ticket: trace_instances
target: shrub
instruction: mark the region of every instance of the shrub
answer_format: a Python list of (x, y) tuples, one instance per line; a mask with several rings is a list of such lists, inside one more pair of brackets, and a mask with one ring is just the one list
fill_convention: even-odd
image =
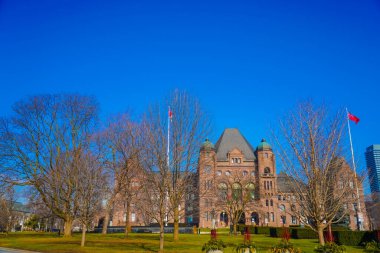
[(221, 240), (212, 239), (210, 240), (202, 246), (202, 251), (208, 252), (214, 250), (221, 250), (226, 247), (225, 243)]
[(370, 232), (364, 231), (334, 231), (334, 237), (336, 240), (336, 242), (342, 245), (357, 246), (361, 245), (366, 241), (370, 241), (370, 239), (368, 238), (371, 234)]
[(256, 251), (256, 246), (253, 242), (246, 240), (244, 242), (235, 246), (235, 252), (238, 253), (242, 253), (246, 252), (246, 249), (249, 249), (249, 253), (255, 253)]
[(319, 245), (315, 247), (314, 252), (321, 253), (342, 253), (346, 252), (346, 250), (344, 246), (340, 246), (332, 242), (330, 242), (323, 245)]
[(294, 248), (293, 244), (288, 241), (289, 240), (282, 239), (278, 244), (272, 247), (269, 251), (269, 252), (274, 253), (302, 253), (302, 250), (298, 248)]
[(295, 239), (318, 239), (318, 236), (316, 232), (310, 229), (306, 228), (291, 228), (290, 234), (291, 232), (291, 237)]
[(373, 241), (369, 242), (365, 244), (365, 248), (364, 252), (369, 253), (380, 253), (380, 243), (374, 242), (376, 241)]

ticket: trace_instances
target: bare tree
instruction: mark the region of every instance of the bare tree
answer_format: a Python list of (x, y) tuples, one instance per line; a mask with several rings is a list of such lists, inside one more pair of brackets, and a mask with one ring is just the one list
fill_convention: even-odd
[(219, 178), (216, 182), (215, 191), (215, 195), (217, 200), (216, 205), (220, 210), (226, 210), (227, 213), (233, 226), (233, 232), (236, 236), (237, 232), (237, 225), (242, 217), (243, 217), (244, 213), (252, 208), (252, 203), (255, 203), (258, 208), (260, 205), (259, 201), (255, 201), (255, 194), (256, 190), (252, 180), (254, 179), (249, 176), (243, 176), (241, 172), (236, 171), (227, 176), (223, 176)]
[(78, 185), (78, 176), (80, 169), (78, 165), (80, 155), (90, 149), (91, 143), (91, 138), (97, 118), (97, 104), (93, 98), (79, 95), (45, 95), (30, 97), (15, 104), (13, 108), (14, 114), (11, 118), (0, 120), (0, 160), (2, 165), (3, 173), (12, 178), (14, 183), (28, 185), (36, 189), (44, 202), (57, 216), (64, 220), (64, 236), (71, 236), (71, 227), (77, 211), (76, 192)]
[(284, 168), (289, 180), (288, 188), (289, 186), (293, 195), (291, 199), (293, 206), (293, 214), (297, 216), (300, 221), (305, 224), (318, 233), (320, 244), (324, 245), (323, 230), (334, 221), (338, 221), (344, 217), (346, 213), (339, 211), (343, 209), (349, 195), (352, 191), (349, 186), (348, 179), (351, 175), (347, 174), (346, 170), (342, 170), (343, 165), (341, 144), (342, 132), (345, 126), (345, 118), (343, 113), (337, 113), (332, 119), (328, 116), (326, 107), (322, 106), (315, 106), (310, 102), (306, 102), (298, 105), (297, 109), (287, 114), (279, 124), (281, 135), (274, 136), (279, 147), (280, 157)]
[(15, 211), (14, 212), (15, 198), (15, 192), (12, 186), (12, 185), (7, 184), (2, 187), (0, 194), (0, 231), (2, 231), (8, 234), (11, 230), (15, 223), (17, 217)]
[(103, 164), (101, 163), (99, 158), (91, 154), (84, 154), (82, 158), (81, 168), (79, 176), (78, 195), (77, 201), (78, 203), (78, 219), (82, 225), (82, 235), (81, 246), (84, 247), (85, 245), (86, 231), (90, 227), (91, 223), (94, 219), (96, 214), (98, 214), (100, 209), (102, 198), (104, 194), (105, 178), (103, 171)]
[(134, 201), (137, 194), (142, 183), (138, 176), (142, 174), (140, 168), (139, 157), (143, 144), (141, 143), (142, 137), (141, 125), (132, 121), (129, 115), (125, 114), (119, 116), (112, 120), (105, 132), (104, 136), (106, 144), (110, 151), (106, 162), (108, 170), (112, 180), (109, 182), (106, 217), (103, 229), (103, 233), (105, 232), (109, 218), (109, 213), (111, 212), (111, 208), (116, 204), (124, 207), (126, 220), (125, 231), (125, 235), (127, 236), (131, 229), (130, 221), (129, 217), (131, 212), (131, 206)]
[(169, 185), (168, 192), (174, 225), (174, 240), (179, 240), (179, 228), (180, 216), (184, 216), (183, 210), (186, 191), (188, 185), (193, 183), (192, 177), (196, 172), (198, 164), (199, 148), (206, 137), (210, 134), (211, 130), (210, 120), (207, 115), (202, 109), (199, 101), (185, 92), (176, 90), (169, 96), (170, 113), (173, 118), (170, 127), (170, 141), (171, 151), (169, 155), (171, 157), (169, 167), (169, 176), (171, 181)]
[(155, 221), (160, 225), (160, 252), (163, 252), (164, 244), (164, 228), (165, 224), (168, 220), (168, 210), (170, 210), (168, 193), (171, 181), (167, 155), (166, 114), (162, 119), (160, 111), (160, 107), (156, 106), (157, 107), (151, 107), (144, 120), (143, 126), (144, 148), (141, 153), (140, 160), (144, 173), (142, 178), (143, 186), (141, 190), (140, 201), (144, 204), (139, 207), (144, 211), (144, 216), (149, 217), (150, 222)]

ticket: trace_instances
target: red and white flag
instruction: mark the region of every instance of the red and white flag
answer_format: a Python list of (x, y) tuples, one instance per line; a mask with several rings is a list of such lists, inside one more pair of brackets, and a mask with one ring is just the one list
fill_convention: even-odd
[(168, 115), (171, 122), (172, 120), (172, 118), (173, 114), (170, 108), (169, 106), (169, 108)]
[(349, 112), (348, 113), (348, 117), (352, 122), (353, 120), (356, 124), (361, 120), (356, 116), (354, 115)]

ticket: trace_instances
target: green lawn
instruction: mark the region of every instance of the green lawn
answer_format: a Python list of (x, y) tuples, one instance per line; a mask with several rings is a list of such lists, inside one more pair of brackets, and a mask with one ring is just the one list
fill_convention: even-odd
[[(20, 232), (16, 233), (11, 233), (7, 236), (0, 234), (0, 247), (16, 248), (44, 252), (64, 253), (71, 252), (109, 252), (113, 253), (120, 252), (157, 252), (159, 243), (159, 234), (140, 234), (132, 233), (128, 238), (124, 238), (124, 234), (111, 234), (107, 235), (95, 234), (88, 234), (85, 248), (80, 247), (81, 234), (76, 234), (70, 239), (63, 238), (51, 233), (29, 232)], [(180, 234), (180, 242), (174, 242), (172, 238), (172, 233), (165, 236), (165, 252), (201, 252), (201, 248), (203, 244), (210, 239), (210, 235), (205, 234), (199, 235)], [(251, 239), (255, 242), (258, 248), (258, 252), (266, 252), (273, 245), (277, 243), (280, 239), (261, 235), (251, 235)], [(317, 240), (301, 239), (291, 241), (295, 246), (301, 248), (304, 252), (308, 252), (312, 253), (314, 248), (317, 244)], [(218, 234), (218, 239), (221, 239), (227, 243), (239, 243), (243, 241), (243, 236), (230, 236), (223, 231)], [(361, 248), (350, 247), (346, 247), (348, 253), (363, 252)], [(224, 250), (224, 253), (233, 252), (233, 247), (229, 247)]]

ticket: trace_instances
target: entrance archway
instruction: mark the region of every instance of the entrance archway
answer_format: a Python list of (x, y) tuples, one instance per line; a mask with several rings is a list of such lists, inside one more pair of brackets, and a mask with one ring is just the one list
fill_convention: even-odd
[(259, 221), (259, 216), (257, 212), (252, 212), (251, 215), (251, 222), (257, 225), (259, 225), (260, 219)]
[(220, 213), (220, 217), (219, 219), (221, 223), (221, 225), (226, 226), (228, 223), (228, 214), (226, 212), (222, 212)]

